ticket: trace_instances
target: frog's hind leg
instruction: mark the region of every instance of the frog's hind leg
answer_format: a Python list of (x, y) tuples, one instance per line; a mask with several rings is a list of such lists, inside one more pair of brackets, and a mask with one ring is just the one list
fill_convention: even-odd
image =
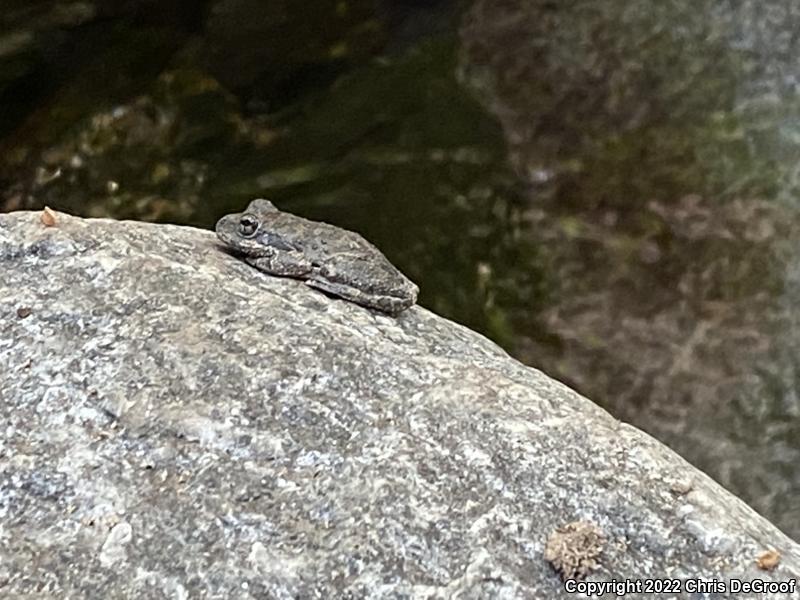
[(318, 280), (311, 278), (304, 281), (309, 286), (327, 293), (327, 294), (342, 298), (363, 305), (369, 306), (369, 300), (364, 293), (357, 289), (345, 284), (322, 280)]
[(344, 284), (321, 280), (308, 279), (304, 282), (309, 286), (327, 293), (366, 307), (381, 311), (394, 316), (408, 308), (409, 304), (401, 299), (390, 296), (380, 295), (369, 295), (358, 289)]

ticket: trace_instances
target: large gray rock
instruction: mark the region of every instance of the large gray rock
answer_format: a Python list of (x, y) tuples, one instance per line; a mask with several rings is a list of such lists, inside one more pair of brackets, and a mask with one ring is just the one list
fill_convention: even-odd
[[(603, 550), (588, 557), (589, 581), (667, 577), (726, 581), (735, 578), (787, 581), (800, 575), (800, 548), (741, 502), (662, 445), (540, 373), (513, 360), (485, 338), (417, 307), (395, 319), (320, 294), (297, 281), (266, 276), (222, 251), (212, 233), (181, 227), (57, 216), (55, 227), (46, 227), (35, 212), (0, 215), (0, 595), (4, 598), (572, 598), (544, 554), (547, 540), (558, 528), (576, 520), (602, 535), (591, 542)], [(755, 559), (770, 548), (783, 557), (774, 571), (760, 570)], [(569, 552), (569, 538), (561, 537), (548, 550)]]

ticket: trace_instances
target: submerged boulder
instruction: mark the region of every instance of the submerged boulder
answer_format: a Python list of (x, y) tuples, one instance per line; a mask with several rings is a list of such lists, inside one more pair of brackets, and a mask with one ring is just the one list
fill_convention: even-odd
[(579, 576), (591, 582), (669, 578), (729, 583), (733, 579), (785, 582), (800, 577), (800, 548), (747, 506), (661, 444), (543, 374), (516, 361), (482, 336), (416, 306), (394, 318), (316, 292), (299, 281), (265, 275), (225, 252), (211, 232), (182, 227), (22, 212), (0, 215), (0, 477), (0, 593), (3, 597), (294, 598), (571, 598), (561, 577)]

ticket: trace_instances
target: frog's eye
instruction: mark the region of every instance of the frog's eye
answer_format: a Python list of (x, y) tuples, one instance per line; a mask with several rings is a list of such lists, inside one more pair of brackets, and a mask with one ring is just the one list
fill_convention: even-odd
[(254, 215), (246, 214), (241, 217), (239, 224), (239, 231), (240, 235), (246, 238), (254, 236), (259, 227), (259, 221)]

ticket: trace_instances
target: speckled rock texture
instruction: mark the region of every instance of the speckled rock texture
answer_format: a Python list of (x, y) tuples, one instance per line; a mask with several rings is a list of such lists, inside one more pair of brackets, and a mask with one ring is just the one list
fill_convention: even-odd
[[(543, 553), (549, 536), (571, 522), (598, 528), (602, 552), (592, 547), (590, 581), (662, 577), (712, 579), (742, 578), (787, 581), (800, 575), (800, 548), (741, 502), (662, 445), (539, 372), (513, 360), (485, 338), (416, 306), (396, 319), (318, 293), (298, 281), (267, 276), (224, 252), (211, 232), (173, 226), (83, 219), (56, 213), (55, 226), (46, 228), (37, 212), (0, 216), (0, 598), (573, 598)], [(772, 571), (758, 569), (756, 558), (770, 548), (781, 552), (780, 564)]]

